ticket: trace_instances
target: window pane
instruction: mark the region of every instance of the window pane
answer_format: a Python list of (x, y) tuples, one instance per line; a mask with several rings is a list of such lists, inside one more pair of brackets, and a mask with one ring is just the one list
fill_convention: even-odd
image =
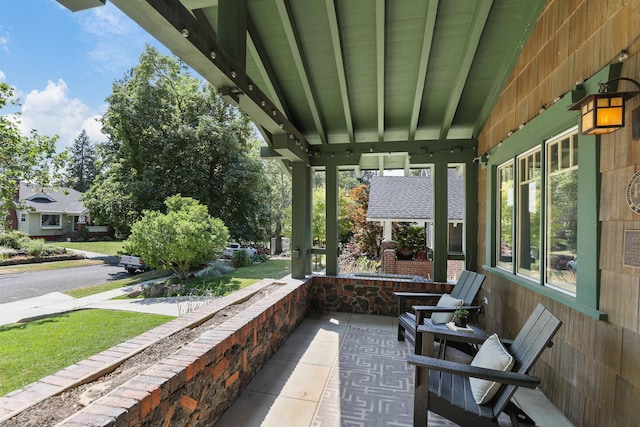
[(576, 295), (577, 250), (577, 186), (578, 182), (577, 155), (577, 137), (575, 134), (560, 141), (551, 141), (547, 146), (554, 151), (557, 146), (561, 147), (562, 155), (562, 167), (560, 171), (549, 175), (547, 179), (546, 240), (546, 284), (570, 294)]
[(43, 214), (41, 217), (41, 225), (44, 226), (60, 226), (60, 215), (49, 215)]
[(518, 249), (517, 253), (518, 265), (517, 272), (528, 277), (539, 280), (540, 276), (540, 201), (541, 178), (540, 150), (525, 155), (521, 160), (527, 159), (528, 175), (529, 180), (522, 180), (518, 182), (518, 215)]
[(498, 168), (498, 205), (497, 226), (499, 246), (497, 256), (497, 265), (512, 271), (513, 265), (513, 225), (514, 187), (513, 164), (509, 164)]

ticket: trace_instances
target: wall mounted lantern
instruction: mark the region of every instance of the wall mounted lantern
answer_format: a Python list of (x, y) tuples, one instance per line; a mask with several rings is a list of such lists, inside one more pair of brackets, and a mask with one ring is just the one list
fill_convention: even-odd
[(619, 92), (607, 93), (608, 84), (620, 80), (628, 81), (634, 83), (639, 90), (640, 88), (640, 83), (632, 79), (624, 77), (616, 78), (604, 83), (598, 83), (600, 88), (597, 94), (588, 95), (569, 108), (571, 110), (580, 110), (580, 130), (583, 135), (591, 135), (608, 134), (624, 127), (625, 125), (625, 101), (640, 93), (640, 91)]

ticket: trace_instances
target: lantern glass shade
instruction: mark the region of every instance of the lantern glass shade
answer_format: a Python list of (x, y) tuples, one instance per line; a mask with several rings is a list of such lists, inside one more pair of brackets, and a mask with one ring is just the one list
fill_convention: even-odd
[(591, 95), (580, 101), (581, 121), (581, 133), (586, 135), (589, 134), (607, 134), (624, 127), (624, 93), (603, 93)]

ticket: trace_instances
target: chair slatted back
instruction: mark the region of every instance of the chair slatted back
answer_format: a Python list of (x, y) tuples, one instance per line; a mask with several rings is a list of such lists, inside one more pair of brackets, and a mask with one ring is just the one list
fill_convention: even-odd
[(458, 299), (462, 299), (464, 301), (463, 305), (471, 305), (482, 284), (485, 279), (484, 275), (466, 270), (464, 270), (461, 274), (456, 284), (451, 292), (451, 296)]
[[(550, 343), (553, 337), (563, 323), (545, 307), (539, 303), (514, 340), (509, 350), (510, 353), (516, 360), (512, 371), (525, 374), (530, 370), (544, 350)], [(493, 406), (494, 414), (498, 414), (502, 412), (515, 392), (517, 388), (516, 386), (508, 385), (502, 387), (493, 400), (494, 404)]]

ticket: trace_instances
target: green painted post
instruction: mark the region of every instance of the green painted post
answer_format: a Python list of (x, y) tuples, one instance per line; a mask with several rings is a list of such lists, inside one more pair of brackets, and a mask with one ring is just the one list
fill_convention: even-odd
[(326, 274), (333, 277), (339, 273), (338, 258), (338, 242), (339, 236), (338, 227), (339, 205), (339, 193), (338, 170), (337, 165), (333, 164), (326, 167)]
[(291, 273), (293, 278), (298, 279), (303, 279), (305, 275), (311, 272), (311, 258), (310, 253), (312, 236), (311, 229), (311, 170), (306, 164), (299, 162), (292, 163), (292, 231), (290, 253), (291, 251)]
[(433, 211), (434, 225), (433, 279), (436, 281), (447, 281), (448, 241), (448, 166), (447, 162), (438, 161), (434, 165), (433, 187), (434, 197)]

